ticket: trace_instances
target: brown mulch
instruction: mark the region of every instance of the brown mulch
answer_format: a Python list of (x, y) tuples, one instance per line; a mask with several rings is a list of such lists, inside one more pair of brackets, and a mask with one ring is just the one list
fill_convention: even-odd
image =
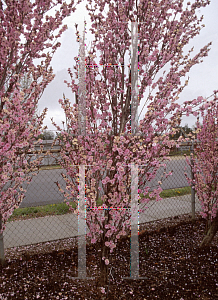
[(71, 239), (6, 250), (6, 263), (4, 267), (0, 266), (0, 299), (109, 299), (173, 299), (177, 300), (198, 299), (218, 299), (218, 236), (215, 237), (210, 247), (205, 249), (197, 248), (203, 237), (205, 221), (196, 213), (196, 221), (192, 223), (189, 215), (185, 215), (140, 225), (139, 246), (139, 252), (140, 268), (139, 275), (147, 279), (129, 280), (122, 278), (130, 276), (130, 236), (121, 239), (110, 258), (110, 285), (106, 287), (104, 295), (96, 285), (96, 279), (99, 275), (99, 262), (97, 258), (98, 245), (87, 244), (87, 276), (95, 278), (82, 280), (74, 279), (77, 275), (78, 253), (76, 240)]

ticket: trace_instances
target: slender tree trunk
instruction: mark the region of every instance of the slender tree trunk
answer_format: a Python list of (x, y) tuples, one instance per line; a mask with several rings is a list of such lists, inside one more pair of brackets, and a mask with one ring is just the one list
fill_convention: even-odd
[(210, 226), (209, 226), (205, 235), (202, 242), (201, 243), (199, 247), (202, 248), (206, 247), (210, 245), (214, 237), (218, 230), (218, 211), (216, 215), (216, 216), (212, 221)]
[[(0, 233), (0, 262), (3, 267), (6, 263), (5, 261), (4, 250), (4, 244), (3, 237), (3, 233)], [(0, 213), (0, 232), (2, 228), (2, 216)]]
[(105, 260), (102, 259), (103, 257), (108, 258), (109, 256), (110, 251), (109, 247), (107, 247), (105, 246), (105, 242), (106, 241), (102, 240), (99, 253), (100, 269), (100, 275), (97, 281), (97, 286), (100, 287), (106, 287), (104, 286), (108, 285), (108, 276), (109, 270), (108, 265), (105, 264)]

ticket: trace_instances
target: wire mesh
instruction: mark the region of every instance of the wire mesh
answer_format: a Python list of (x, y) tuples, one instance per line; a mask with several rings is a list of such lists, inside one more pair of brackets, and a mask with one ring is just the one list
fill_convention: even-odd
[[(67, 174), (66, 170), (52, 166), (54, 167), (47, 170), (39, 170), (38, 175), (34, 176), (30, 184), (22, 185), (27, 191), (23, 200), (19, 208), (13, 214), (6, 224), (6, 228), (4, 232), (4, 247), (7, 248), (35, 244), (48, 241), (53, 241), (78, 236), (78, 216), (69, 211), (69, 207), (64, 202), (64, 194), (59, 191), (56, 183), (59, 182), (64, 192), (67, 192), (66, 187), (66, 183), (62, 177), (61, 172), (70, 178)], [(161, 201), (150, 200), (146, 205), (147, 207), (143, 213), (139, 213), (139, 224), (184, 214), (192, 213), (191, 196), (191, 191), (184, 174), (185, 167), (187, 167), (186, 171), (189, 177), (191, 176), (190, 168), (187, 164), (182, 151), (179, 151), (176, 156), (172, 156), (170, 161), (166, 163), (167, 167), (166, 172), (172, 171), (172, 175), (163, 181), (161, 185), (164, 194)], [(156, 177), (145, 185), (151, 187), (157, 186), (157, 182), (161, 180), (161, 176), (164, 170), (161, 167), (157, 172)], [(196, 195), (195, 200), (195, 211), (199, 211), (201, 207)], [(138, 208), (142, 209), (145, 205), (140, 203)], [(78, 178), (73, 179), (76, 186)], [(87, 227), (87, 233), (90, 231)]]

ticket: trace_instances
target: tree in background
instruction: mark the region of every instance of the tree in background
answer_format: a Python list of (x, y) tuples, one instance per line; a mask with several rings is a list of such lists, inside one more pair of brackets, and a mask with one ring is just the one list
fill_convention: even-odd
[[(75, 11), (74, 0), (67, 4), (63, 0), (53, 1), (48, 0), (42, 1), (38, 0), (34, 1), (25, 0), (7, 1), (0, 0), (0, 49), (1, 53), (0, 58), (0, 194), (0, 232), (2, 233), (5, 227), (5, 223), (15, 208), (19, 207), (24, 195), (22, 184), (25, 180), (30, 181), (31, 177), (29, 173), (38, 169), (40, 158), (28, 164), (26, 158), (28, 152), (35, 151), (33, 147), (36, 143), (34, 138), (39, 135), (47, 109), (38, 117), (34, 116), (38, 102), (46, 86), (53, 80), (54, 76), (50, 63), (53, 55), (60, 45), (57, 40), (66, 29), (66, 25), (61, 27), (63, 19)], [(54, 17), (49, 16), (50, 10), (56, 7), (57, 9)], [(41, 64), (36, 66), (33, 59), (41, 60)]]
[(185, 124), (185, 126), (178, 126), (178, 131), (175, 133), (171, 135), (170, 134), (170, 139), (176, 140), (181, 136), (183, 136), (185, 138), (188, 134), (193, 133), (193, 129), (189, 128), (188, 124)]
[[(88, 55), (80, 55), (80, 66), (76, 73), (78, 77), (83, 76), (84, 63), (86, 60), (86, 80), (75, 84), (71, 70), (68, 70), (72, 80), (68, 85), (77, 96), (77, 102), (72, 108), (68, 99), (59, 100), (67, 119), (68, 131), (64, 131), (52, 121), (53, 125), (60, 131), (63, 142), (61, 146), (60, 157), (60, 163), (67, 172), (68, 177), (62, 174), (66, 182), (65, 200), (73, 201), (78, 195), (78, 186), (73, 182), (79, 172), (79, 166), (88, 165), (85, 172), (86, 180), (86, 205), (89, 209), (86, 216), (87, 225), (90, 231), (88, 235), (92, 243), (99, 243), (99, 255), (101, 271), (101, 275), (97, 283), (99, 287), (107, 284), (110, 261), (109, 255), (122, 235), (126, 235), (130, 227), (129, 215), (125, 208), (130, 208), (131, 198), (131, 171), (130, 164), (138, 165), (139, 185), (138, 192), (144, 194), (140, 202), (146, 204), (153, 196), (156, 201), (160, 200), (161, 182), (157, 183), (156, 188), (152, 189), (145, 184), (154, 178), (158, 169), (165, 166), (164, 161), (168, 159), (169, 149), (177, 142), (169, 139), (169, 135), (173, 133), (180, 124), (182, 115), (198, 114), (192, 109), (202, 103), (203, 98), (199, 97), (192, 101), (186, 101), (182, 108), (176, 101), (187, 82), (183, 86), (180, 79), (185, 76), (192, 66), (201, 62), (203, 57), (207, 56), (211, 43), (202, 48), (198, 54), (190, 58), (191, 49), (185, 57), (182, 48), (188, 44), (190, 39), (199, 34), (201, 28), (199, 24), (203, 17), (198, 20), (195, 10), (207, 5), (210, 1), (195, 1), (192, 5), (188, 3), (186, 9), (182, 8), (183, 1), (152, 1), (142, 0), (139, 4), (135, 1), (90, 1), (88, 3), (95, 3), (95, 7), (91, 8), (87, 5), (92, 24), (91, 32), (95, 34), (95, 40), (92, 48)], [(132, 68), (127, 77), (124, 72), (125, 56), (130, 51), (131, 35), (138, 31), (138, 45), (134, 34), (132, 41), (135, 46), (131, 55), (131, 67), (136, 65), (139, 70), (139, 102), (134, 102), (137, 83), (135, 79), (136, 69)], [(137, 126), (137, 106), (143, 100), (143, 96), (146, 90), (150, 90), (146, 101), (148, 105), (142, 121)], [(166, 75), (155, 80), (158, 72), (168, 63), (170, 63), (169, 71)], [(103, 212), (96, 209), (98, 196), (101, 195)], [(97, 49), (100, 53), (100, 68), (95, 61)], [(138, 26), (133, 26), (131, 31), (128, 27), (128, 21), (138, 22)], [(81, 215), (81, 205), (75, 210), (67, 202), (71, 210)], [(109, 9), (105, 18), (102, 13), (107, 2)], [(135, 58), (135, 52), (138, 48), (139, 62)], [(81, 44), (81, 50), (84, 45), (84, 39), (80, 38)], [(64, 192), (58, 182), (59, 190)], [(168, 113), (173, 115), (167, 119)], [(176, 16), (181, 17), (177, 21)], [(100, 79), (95, 78), (100, 75)]]
[(39, 139), (46, 140), (53, 140), (55, 137), (54, 133), (51, 131), (46, 130), (38, 136)]
[[(190, 159), (186, 156), (186, 161), (191, 168), (194, 175), (194, 180), (189, 179), (186, 172), (185, 175), (190, 185), (194, 187), (202, 208), (202, 215), (206, 220), (205, 235), (199, 247), (209, 246), (218, 229), (218, 99), (216, 95), (217, 91), (215, 91), (214, 99), (206, 104), (202, 108), (201, 116), (203, 117), (203, 122), (201, 125), (198, 119), (195, 133), (199, 141), (198, 148), (195, 152), (196, 156), (195, 158), (191, 153), (193, 164), (191, 164)], [(207, 109), (206, 114), (204, 113), (204, 109)]]

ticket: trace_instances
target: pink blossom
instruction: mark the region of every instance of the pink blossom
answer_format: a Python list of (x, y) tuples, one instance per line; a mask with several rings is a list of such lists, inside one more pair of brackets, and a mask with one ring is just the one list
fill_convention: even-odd
[[(158, 94), (149, 95), (147, 101), (149, 107), (153, 109), (146, 113), (139, 126), (143, 136), (143, 151), (138, 151), (138, 145), (142, 144), (138, 137), (130, 135), (120, 136), (124, 133), (130, 132), (131, 128), (130, 123), (124, 124), (130, 117), (129, 106), (126, 87), (131, 85), (130, 78), (124, 78), (118, 67), (115, 76), (114, 67), (100, 68), (91, 69), (91, 77), (86, 74), (86, 84), (89, 89), (88, 94), (86, 124), (87, 135), (78, 135), (79, 152), (70, 146), (67, 141), (62, 142), (69, 151), (70, 155), (61, 152), (60, 157), (63, 162), (63, 167), (69, 172), (72, 191), (77, 192), (77, 185), (73, 181), (76, 177), (80, 165), (90, 166), (85, 168), (85, 178), (88, 186), (92, 178), (96, 178), (97, 185), (93, 191), (92, 200), (101, 197), (102, 203), (98, 207), (123, 207), (124, 199), (128, 200), (129, 194), (124, 190), (131, 177), (131, 170), (122, 165), (129, 165), (132, 161), (136, 164), (146, 165), (146, 171), (147, 181), (155, 178), (155, 173), (160, 167), (158, 160), (161, 152), (166, 157), (170, 152), (163, 147), (175, 147), (176, 141), (169, 141), (167, 136), (154, 137), (157, 132), (172, 132), (172, 128), (176, 127), (179, 122), (178, 115), (193, 114), (193, 105), (199, 105), (203, 103), (203, 99), (188, 101), (183, 105), (171, 103), (171, 98), (176, 99), (173, 89), (177, 95), (181, 88), (180, 75), (185, 76), (190, 67), (189, 62), (182, 58), (184, 70), (182, 74), (176, 70), (172, 70), (163, 77), (156, 80), (148, 74), (155, 62), (155, 67), (159, 72), (169, 58), (174, 68), (178, 61), (174, 54), (178, 49), (173, 37), (174, 29), (169, 26), (167, 35), (170, 48), (170, 53), (160, 53), (157, 47), (163, 37), (158, 26), (153, 31), (153, 49), (149, 49), (147, 43), (149, 36), (142, 39), (144, 50), (138, 66), (140, 75), (145, 85), (139, 88), (139, 94), (141, 98), (145, 88), (150, 85), (158, 90)], [(111, 218), (102, 217), (103, 212), (97, 209), (87, 213), (87, 221), (90, 231), (91, 242), (95, 243), (103, 231), (108, 240), (103, 247), (116, 248), (116, 239), (125, 234), (130, 227), (130, 222), (124, 220), (123, 211), (109, 211)], [(131, 47), (129, 39), (124, 39), (125, 27), (120, 25), (121, 30), (114, 40), (113, 25), (110, 32), (106, 32), (106, 48), (104, 43), (97, 42), (96, 47), (101, 53), (101, 64), (119, 63), (120, 54), (118, 55), (117, 50)], [(66, 113), (71, 134), (62, 130), (62, 136), (66, 136), (67, 140), (72, 139), (72, 135), (77, 135), (78, 129), (78, 106), (71, 106), (71, 102), (66, 99), (59, 102)], [(167, 1), (162, 1), (155, 12), (155, 16), (161, 12), (161, 21), (166, 20), (166, 12), (170, 6)], [(79, 85), (73, 80), (68, 84), (73, 92), (78, 92)], [(161, 200), (160, 195), (161, 189), (155, 189), (151, 195), (157, 200)], [(112, 19), (116, 29), (117, 22), (113, 10), (109, 18)], [(105, 36), (104, 28), (99, 28), (98, 37)], [(209, 50), (205, 49), (199, 55), (199, 59), (205, 56)], [(92, 12), (93, 16), (94, 28), (97, 28), (97, 22), (94, 17), (96, 13)], [(90, 63), (96, 65), (95, 57), (90, 56)], [(148, 69), (143, 67), (150, 61), (154, 61)], [(190, 34), (193, 30), (190, 24), (186, 24)], [(120, 170), (112, 178), (111, 175), (116, 168)], [(194, 15), (194, 8), (189, 17), (190, 23)], [(120, 13), (121, 20), (126, 20), (125, 14)], [(164, 119), (166, 114), (172, 114), (172, 118)], [(102, 193), (97, 193), (101, 188), (97, 186), (102, 182)], [(87, 205), (92, 205), (91, 199), (87, 199)], [(124, 127), (120, 133), (122, 120)], [(146, 21), (142, 14), (142, 23)], [(148, 25), (144, 23), (145, 31)], [(115, 112), (108, 114), (114, 108)], [(150, 202), (147, 197), (144, 202)], [(161, 54), (158, 61), (156, 56)], [(188, 38), (184, 32), (184, 39)], [(120, 84), (125, 81), (124, 87)], [(181, 24), (185, 25), (185, 19)], [(115, 132), (119, 137), (115, 138)], [(92, 137), (90, 133), (96, 133)], [(111, 167), (112, 163), (117, 167)], [(213, 212), (212, 206), (209, 211)], [(170, 174), (164, 173), (166, 177)], [(98, 75), (103, 78), (98, 79)], [(22, 143), (21, 139), (18, 143)], [(163, 143), (161, 147), (160, 141)]]

